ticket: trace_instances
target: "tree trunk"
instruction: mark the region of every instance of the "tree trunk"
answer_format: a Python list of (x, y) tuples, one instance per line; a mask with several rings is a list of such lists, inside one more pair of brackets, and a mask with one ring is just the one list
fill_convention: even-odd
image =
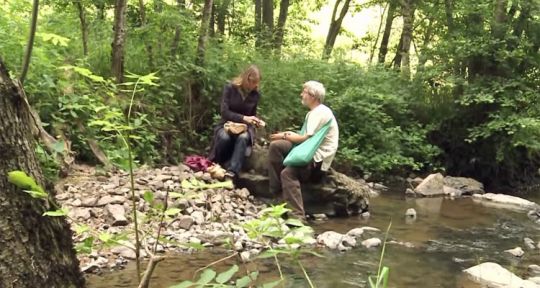
[(384, 64), (386, 55), (388, 51), (388, 45), (392, 27), (395, 11), (397, 6), (395, 1), (391, 0), (389, 3), (389, 6), (387, 14), (385, 26), (379, 50), (378, 61), (380, 64)]
[(38, 13), (39, 7), (39, 0), (34, 0), (33, 3), (32, 16), (30, 26), (29, 38), (27, 44), (23, 61), (22, 69), (21, 75), (19, 79), (21, 83), (24, 83), (25, 78), (28, 71), (32, 52), (37, 24)]
[[(175, 32), (173, 40), (171, 47), (171, 56), (175, 56), (177, 52), (181, 35), (181, 29), (180, 25), (177, 25), (175, 28)], [(179, 12), (182, 12), (185, 8), (185, 0), (177, 0), (177, 4)]]
[(414, 0), (404, 0), (402, 6), (402, 13), (404, 21), (401, 39), (402, 39), (401, 46), (398, 47), (398, 52), (401, 56), (401, 63), (395, 63), (395, 65), (400, 65), (397, 68), (401, 67), (401, 70), (405, 76), (410, 75), (410, 52), (409, 54), (412, 38), (413, 29), (414, 13), (415, 11)]
[(323, 54), (323, 59), (328, 59), (330, 56), (337, 37), (341, 28), (342, 22), (344, 18), (348, 11), (351, 0), (345, 0), (345, 1), (341, 9), (339, 17), (336, 20), (336, 16), (339, 5), (341, 2), (341, 0), (337, 0), (335, 4), (329, 29), (326, 39)]
[(384, 15), (387, 13), (385, 13), (388, 8), (388, 3), (383, 9), (382, 13), (381, 14), (381, 18), (378, 27), (375, 41), (374, 41), (371, 49), (370, 50), (370, 54), (368, 64), (371, 66), (375, 51), (377, 45), (384, 20)]
[(84, 8), (81, 2), (82, 1), (74, 1), (75, 5), (76, 5), (81, 26), (82, 39), (83, 49), (83, 55), (86, 57), (88, 54), (88, 32), (86, 19), (85, 12)]
[(256, 36), (256, 47), (260, 47), (262, 42), (262, 0), (255, 0), (255, 14), (254, 12), (255, 18), (255, 24), (254, 28)]
[(211, 10), (209, 24), (208, 29), (208, 34), (210, 37), (214, 37), (215, 36), (215, 32), (216, 14), (216, 7), (215, 3), (214, 3)]
[[(138, 1), (139, 5), (141, 25), (141, 27), (143, 32), (141, 37), (145, 38), (148, 33), (145, 28), (146, 28), (147, 24), (146, 10), (145, 5), (143, 0)], [(150, 41), (146, 41), (145, 47), (147, 52), (148, 58), (148, 66), (150, 70), (153, 70), (154, 65), (153, 61), (153, 49), (152, 45)]]
[(261, 41), (262, 47), (266, 48), (270, 48), (273, 38), (273, 23), (274, 19), (273, 12), (274, 9), (273, 0), (262, 0), (262, 37)]
[(508, 4), (508, 0), (497, 0), (496, 2), (494, 14), (494, 18), (492, 24), (492, 28), (493, 34), (496, 39), (502, 40), (504, 37), (507, 27), (507, 19), (506, 8)]
[(208, 30), (210, 18), (212, 12), (213, 0), (205, 0), (201, 22), (198, 40), (197, 53), (196, 57), (195, 64), (199, 66), (199, 67), (203, 67), (205, 58), (206, 44), (208, 36)]
[(34, 143), (29, 125), (30, 121), (30, 115), (22, 97), (10, 78), (6, 68), (0, 58), (0, 131), (0, 192), (0, 242), (2, 246), (0, 253), (0, 287), (84, 287), (84, 280), (79, 269), (79, 265), (73, 246), (70, 228), (63, 217), (53, 217), (41, 216), (47, 209), (43, 200), (34, 199), (14, 185), (8, 182), (7, 173), (16, 170), (22, 170), (32, 177), (43, 187), (43, 176), (34, 149)]
[(284, 33), (286, 21), (288, 16), (288, 10), (290, 5), (290, 1), (288, 0), (281, 0), (280, 5), (280, 11), (278, 19), (278, 21), (275, 33), (274, 46), (275, 51), (276, 50), (278, 56), (280, 53), (283, 42)]
[(124, 47), (126, 31), (125, 22), (126, 24), (126, 16), (127, 0), (116, 0), (115, 12), (114, 19), (114, 33), (112, 45), (112, 74), (116, 79), (117, 83), (123, 83), (124, 65)]
[(223, 0), (218, 13), (217, 14), (217, 22), (218, 32), (222, 35), (226, 34), (225, 33), (225, 22), (226, 18), (228, 15), (228, 8), (231, 2), (231, 0)]

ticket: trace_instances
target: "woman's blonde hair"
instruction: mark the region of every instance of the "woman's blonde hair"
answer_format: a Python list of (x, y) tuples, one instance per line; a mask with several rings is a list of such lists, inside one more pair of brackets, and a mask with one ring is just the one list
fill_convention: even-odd
[(250, 66), (246, 68), (243, 72), (232, 80), (232, 84), (237, 87), (243, 87), (245, 83), (256, 81), (260, 81), (262, 77), (261, 76), (259, 68), (255, 65), (250, 65)]

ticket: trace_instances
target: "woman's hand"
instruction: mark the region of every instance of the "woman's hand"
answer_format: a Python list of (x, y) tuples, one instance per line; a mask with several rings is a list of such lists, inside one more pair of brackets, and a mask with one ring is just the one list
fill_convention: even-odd
[(246, 124), (253, 125), (257, 127), (263, 126), (263, 127), (265, 126), (265, 122), (255, 116), (243, 116), (243, 120)]

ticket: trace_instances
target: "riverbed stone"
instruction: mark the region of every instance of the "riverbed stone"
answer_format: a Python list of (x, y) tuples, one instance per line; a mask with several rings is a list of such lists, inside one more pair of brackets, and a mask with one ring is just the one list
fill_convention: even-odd
[(410, 208), (406, 210), (405, 215), (406, 217), (411, 218), (416, 218), (417, 214), (415, 209), (414, 208)]
[(471, 178), (461, 177), (457, 177), (445, 176), (444, 179), (444, 186), (455, 189), (460, 191), (462, 195), (482, 194), (486, 192), (484, 192), (484, 185), (480, 182), (476, 180)]
[(534, 241), (530, 238), (526, 238), (528, 237), (524, 238), (524, 243), (527, 248), (533, 250), (536, 248)]
[(481, 201), (481, 203), (491, 206), (503, 208), (518, 209), (529, 209), (538, 207), (537, 203), (518, 197), (509, 195), (501, 194), (487, 193), (482, 195), (478, 194), (473, 194), (473, 200), (477, 201)]
[(444, 183), (444, 178), (441, 173), (435, 173), (437, 174), (432, 174), (425, 178), (414, 190), (414, 192), (422, 196), (427, 197), (440, 196), (445, 194), (443, 189)]
[(470, 276), (471, 279), (476, 282), (484, 285), (488, 285), (488, 287), (496, 287), (519, 288), (538, 288), (538, 286), (534, 283), (532, 281), (524, 280), (520, 278), (511, 272), (496, 263), (490, 262), (486, 262), (469, 268), (464, 270), (465, 273)]
[(382, 243), (382, 241), (378, 238), (369, 238), (371, 239), (367, 239), (361, 242), (362, 245), (367, 248), (371, 248), (380, 246)]
[(524, 254), (524, 252), (522, 248), (520, 247), (516, 247), (516, 248), (505, 250), (504, 252), (508, 253), (516, 257), (522, 257)]
[(341, 251), (347, 250), (355, 246), (356, 246), (356, 241), (352, 236), (346, 235), (333, 231), (327, 231), (317, 236), (317, 243), (321, 244), (333, 250), (337, 249)]
[(532, 265), (529, 265), (527, 270), (529, 275), (533, 277), (540, 276), (540, 266), (535, 264), (530, 264)]
[(112, 226), (124, 226), (128, 224), (128, 220), (125, 216), (125, 210), (123, 206), (121, 205), (112, 204), (108, 204), (105, 208), (105, 210), (111, 221)]

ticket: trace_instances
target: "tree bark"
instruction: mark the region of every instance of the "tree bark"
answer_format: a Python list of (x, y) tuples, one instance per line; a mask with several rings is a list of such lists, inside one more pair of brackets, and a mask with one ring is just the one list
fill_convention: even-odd
[(273, 41), (273, 31), (274, 27), (273, 23), (274, 15), (273, 10), (274, 12), (274, 7), (273, 0), (262, 0), (262, 39), (261, 43), (263, 48), (270, 48)]
[(278, 17), (278, 21), (275, 32), (274, 47), (274, 48), (279, 56), (283, 42), (285, 28), (286, 22), (288, 15), (288, 10), (290, 5), (290, 1), (288, 0), (281, 0), (280, 5), (280, 12)]
[(414, 15), (415, 9), (414, 0), (404, 0), (402, 3), (402, 13), (404, 21), (401, 39), (402, 39), (401, 46), (398, 47), (398, 51), (397, 53), (401, 55), (401, 60), (399, 64), (396, 60), (396, 68), (401, 68), (402, 73), (406, 76), (410, 75), (410, 52), (409, 54), (412, 38), (413, 29)]
[(256, 43), (256, 47), (261, 47), (262, 43), (262, 0), (255, 0), (255, 25)]
[(23, 62), (22, 70), (20, 78), (19, 78), (21, 83), (24, 83), (25, 78), (28, 71), (32, 52), (37, 23), (38, 14), (39, 6), (39, 0), (34, 0), (33, 3), (32, 15), (30, 29), (29, 37), (26, 48), (24, 57)]
[(199, 67), (203, 67), (204, 65), (207, 37), (208, 39), (208, 30), (210, 18), (212, 12), (213, 0), (205, 0), (201, 22), (200, 30), (199, 33), (197, 50), (197, 54), (195, 62)]
[(337, 37), (341, 28), (342, 22), (348, 11), (351, 0), (345, 0), (345, 1), (341, 9), (340, 14), (336, 20), (337, 11), (341, 0), (337, 0), (334, 7), (332, 15), (331, 23), (329, 29), (326, 39), (323, 54), (323, 59), (328, 59), (330, 56)]
[(81, 26), (82, 39), (83, 51), (83, 55), (86, 57), (88, 54), (88, 32), (85, 11), (81, 1), (75, 1), (74, 4), (76, 5)]
[(43, 187), (43, 176), (35, 153), (33, 140), (30, 127), (30, 112), (26, 107), (23, 99), (14, 83), (10, 78), (7, 70), (0, 57), (0, 131), (0, 198), (0, 242), (2, 246), (0, 253), (0, 287), (84, 287), (84, 280), (79, 269), (79, 264), (73, 247), (71, 231), (64, 218), (41, 216), (47, 209), (43, 200), (34, 199), (14, 185), (8, 182), (7, 173), (16, 170), (24, 171)]
[(209, 24), (208, 29), (208, 34), (210, 37), (214, 37), (215, 35), (216, 14), (217, 7), (215, 3), (214, 3), (211, 10)]
[(393, 0), (389, 1), (389, 6), (387, 14), (385, 26), (379, 50), (378, 61), (380, 64), (384, 64), (387, 52), (388, 52), (388, 45), (392, 27), (395, 11), (397, 6), (396, 1)]
[[(181, 35), (181, 29), (180, 25), (177, 25), (175, 28), (175, 32), (173, 40), (171, 47), (171, 56), (175, 56), (177, 52)], [(179, 12), (182, 12), (185, 8), (185, 0), (177, 0), (177, 4)]]
[(379, 40), (380, 33), (382, 28), (382, 25), (384, 21), (384, 15), (385, 15), (389, 5), (387, 3), (383, 9), (382, 13), (381, 14), (381, 18), (378, 27), (375, 41), (374, 41), (371, 49), (370, 50), (370, 54), (368, 63), (370, 66), (373, 60), (373, 59), (377, 44)]
[(225, 34), (225, 23), (226, 18), (228, 15), (228, 8), (231, 2), (231, 0), (223, 0), (221, 5), (217, 14), (217, 29), (220, 34), (223, 35)]
[(126, 30), (126, 16), (127, 0), (116, 0), (116, 4), (114, 13), (114, 33), (112, 45), (112, 73), (115, 78), (117, 83), (123, 83), (124, 65), (124, 49)]
[[(138, 1), (140, 13), (141, 27), (143, 31), (142, 35), (145, 39), (148, 34), (146, 30), (147, 23), (148, 23), (146, 15), (146, 10), (145, 5), (143, 0)], [(154, 70), (153, 49), (151, 42), (152, 41), (146, 41), (145, 47), (147, 52), (148, 58), (148, 65), (150, 70)]]

